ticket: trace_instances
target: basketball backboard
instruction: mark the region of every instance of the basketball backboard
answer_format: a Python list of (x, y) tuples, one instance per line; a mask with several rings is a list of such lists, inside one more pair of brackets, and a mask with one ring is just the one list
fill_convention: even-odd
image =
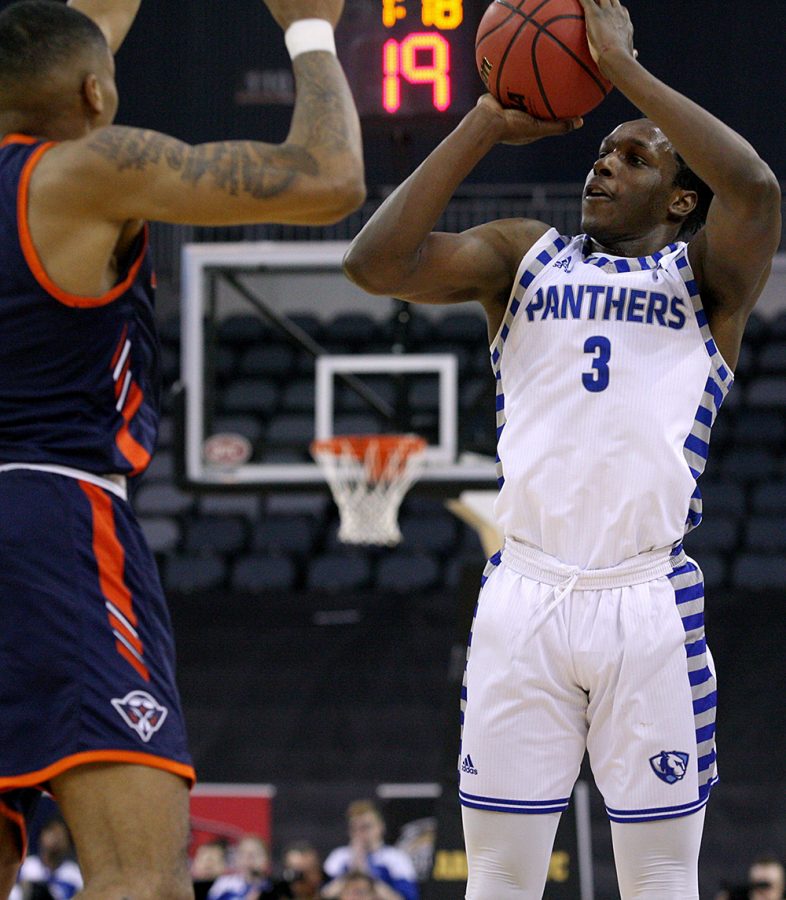
[[(400, 314), (401, 302), (367, 295), (343, 276), (341, 265), (347, 242), (246, 242), (184, 245), (182, 259), (182, 382), (185, 392), (185, 477), (191, 484), (205, 488), (257, 487), (267, 489), (324, 485), (323, 474), (307, 453), (309, 441), (342, 432), (349, 425), (371, 425), (370, 431), (423, 433), (429, 442), (421, 483), (451, 487), (487, 487), (496, 485), (495, 459), (492, 454), (471, 452), (462, 439), (460, 385), (469, 379), (459, 369), (470, 355), (487, 353), (482, 336), (475, 345), (452, 348), (460, 353), (443, 352), (445, 341), (408, 341), (390, 333), (389, 322)], [(375, 338), (365, 344), (352, 339), (345, 346), (318, 323), (354, 315), (374, 320), (389, 339)], [(245, 450), (215, 454), (205, 451), (238, 431), (246, 439)], [(492, 372), (489, 365), (487, 373), (473, 375), (473, 385), (488, 379), (488, 436), (494, 433)], [(233, 330), (240, 351), (222, 344), (222, 335)], [(288, 429), (300, 449), (285, 448), (282, 433)], [(432, 311), (431, 334), (439, 335), (439, 317)], [(268, 364), (277, 353), (284, 363), (274, 372)], [(326, 332), (325, 344), (314, 338), (315, 329)], [(293, 408), (286, 405), (293, 393), (299, 393)], [(307, 396), (311, 383), (314, 403)], [(347, 407), (357, 415), (347, 417)], [(236, 399), (245, 390), (247, 399)]]

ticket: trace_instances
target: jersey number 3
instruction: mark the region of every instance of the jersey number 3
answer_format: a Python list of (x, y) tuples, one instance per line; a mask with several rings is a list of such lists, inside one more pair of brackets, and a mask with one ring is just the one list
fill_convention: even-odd
[(583, 352), (592, 354), (596, 356), (592, 361), (592, 372), (582, 374), (582, 383), (589, 392), (600, 392), (606, 389), (609, 383), (609, 369), (608, 365), (611, 354), (611, 348), (610, 341), (604, 336), (593, 336), (586, 339)]

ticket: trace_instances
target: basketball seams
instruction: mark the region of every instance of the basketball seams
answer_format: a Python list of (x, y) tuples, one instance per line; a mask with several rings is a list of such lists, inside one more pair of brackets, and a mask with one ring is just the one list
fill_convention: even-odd
[[(544, 0), (530, 12), (524, 12), (521, 8), (528, 0), (520, 0), (519, 5), (515, 8), (505, 0), (495, 0), (496, 3), (505, 8), (511, 9), (511, 15), (505, 20), (506, 24), (518, 13), (524, 20), (509, 41), (498, 64), (498, 70), (496, 76), (496, 87), (495, 96), (499, 97), (501, 92), (500, 88), (502, 75), (504, 71), (505, 63), (511, 51), (527, 24), (532, 24), (539, 30), (540, 24), (532, 18), (551, 2), (551, 0)], [(536, 34), (533, 44), (538, 39)], [(535, 76), (539, 78), (537, 71)]]
[(532, 42), (531, 49), (531, 57), (532, 67), (540, 94), (548, 112), (552, 119), (556, 119), (557, 117), (547, 95), (542, 80), (537, 59), (537, 51), (538, 41), (543, 31), (539, 29)]
[(539, 95), (547, 116), (556, 120), (557, 115), (548, 95), (546, 86), (540, 72), (539, 57), (543, 57), (544, 45), (539, 44), (540, 36), (545, 33), (551, 39), (553, 48), (550, 52), (564, 53), (577, 67), (582, 76), (592, 80), (587, 86), (591, 92), (591, 84), (595, 85), (601, 101), (607, 94), (610, 88), (581, 56), (579, 47), (575, 50), (564, 41), (571, 39), (572, 35), (559, 36), (550, 30), (553, 25), (563, 20), (576, 22), (585, 20), (583, 16), (574, 12), (562, 12), (545, 20), (534, 18), (539, 14), (548, 15), (547, 7), (553, 0), (543, 0), (539, 3), (535, 2), (531, 10), (525, 9), (529, 0), (495, 0), (494, 4), (508, 11), (503, 21), (496, 24), (477, 40), (475, 51), (501, 29), (514, 27), (514, 17), (518, 16), (522, 21), (509, 38), (503, 36), (504, 44), (498, 39), (494, 42), (493, 48), (487, 52), (496, 54), (502, 51), (496, 67), (496, 73), (492, 74), (495, 96), (501, 99), (503, 95), (502, 87), (507, 66), (512, 52), (527, 52), (522, 44), (522, 36), (527, 24), (532, 24), (535, 33), (524, 44), (529, 44), (531, 74), (535, 82), (532, 87), (538, 91), (533, 100)]
[(483, 36), (478, 36), (475, 45), (475, 51), (477, 52), (483, 42), (497, 31), (509, 23), (526, 0), (520, 0), (518, 7), (514, 7), (508, 3), (500, 0), (495, 0), (499, 5), (509, 10), (509, 15), (503, 20), (493, 25)]
[(587, 66), (585, 62), (578, 57), (573, 50), (558, 37), (549, 31), (548, 27), (554, 22), (562, 20), (579, 20), (584, 21), (583, 16), (579, 16), (572, 14), (562, 14), (547, 21), (539, 29), (538, 37), (544, 33), (553, 41), (578, 64), (583, 71), (595, 82), (601, 92), (602, 96), (606, 97), (607, 91), (605, 87), (594, 72)]

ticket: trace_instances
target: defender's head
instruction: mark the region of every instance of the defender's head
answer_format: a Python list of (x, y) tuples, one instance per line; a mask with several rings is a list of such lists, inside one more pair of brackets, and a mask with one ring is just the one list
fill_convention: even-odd
[(688, 238), (703, 226), (713, 193), (687, 166), (662, 131), (649, 119), (639, 119), (621, 124), (602, 141), (598, 157), (586, 179), (582, 204), (582, 229), (600, 243), (608, 246), (650, 234), (662, 240), (661, 246), (678, 238)]
[(102, 32), (89, 17), (57, 0), (21, 0), (0, 12), (0, 129), (4, 133), (16, 131), (59, 140), (80, 137), (95, 128), (110, 124), (116, 113), (118, 101), (114, 70), (114, 59)]

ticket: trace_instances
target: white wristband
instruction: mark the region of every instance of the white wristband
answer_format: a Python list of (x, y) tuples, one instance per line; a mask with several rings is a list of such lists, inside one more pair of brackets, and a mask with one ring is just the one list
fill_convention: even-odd
[(295, 21), (287, 29), (285, 33), (285, 43), (291, 59), (305, 52), (318, 51), (325, 51), (336, 55), (336, 49), (333, 28), (328, 20), (317, 18), (309, 18)]

